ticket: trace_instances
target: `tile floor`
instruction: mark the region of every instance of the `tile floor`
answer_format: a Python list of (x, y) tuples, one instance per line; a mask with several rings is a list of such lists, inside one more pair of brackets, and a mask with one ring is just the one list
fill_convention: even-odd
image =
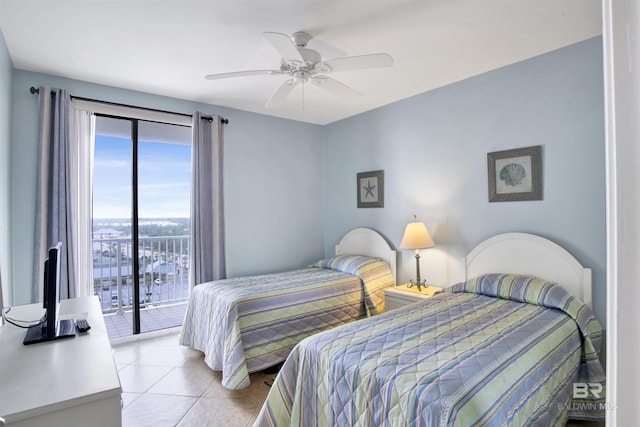
[(246, 389), (235, 391), (227, 390), (221, 386), (221, 375), (207, 367), (203, 360), (203, 354), (199, 352), (177, 344), (178, 334), (173, 333), (146, 340), (131, 341), (113, 345), (113, 352), (123, 390), (123, 407), (122, 418), (124, 427), (207, 426), (243, 427), (252, 425), (267, 395), (269, 388), (265, 381), (271, 382), (275, 376), (262, 373), (251, 374), (251, 385)]
[[(221, 374), (211, 370), (204, 362), (202, 353), (177, 344), (178, 335), (175, 329), (171, 333), (159, 332), (154, 338), (123, 341), (115, 340), (113, 345), (114, 359), (118, 369), (123, 391), (123, 427), (208, 426), (241, 427), (252, 426), (269, 391), (269, 387), (265, 382), (272, 382), (276, 375), (260, 373), (250, 374), (251, 384), (247, 389), (235, 391), (228, 390), (221, 386)], [(574, 421), (568, 423), (566, 427), (604, 427), (604, 422), (600, 423)]]

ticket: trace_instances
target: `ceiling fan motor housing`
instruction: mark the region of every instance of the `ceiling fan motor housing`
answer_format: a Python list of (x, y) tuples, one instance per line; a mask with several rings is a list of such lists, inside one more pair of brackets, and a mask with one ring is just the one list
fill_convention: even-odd
[(302, 47), (298, 47), (298, 50), (304, 62), (302, 63), (295, 61), (289, 61), (283, 60), (281, 69), (288, 72), (296, 81), (307, 81), (316, 64), (321, 63), (321, 56), (317, 51)]

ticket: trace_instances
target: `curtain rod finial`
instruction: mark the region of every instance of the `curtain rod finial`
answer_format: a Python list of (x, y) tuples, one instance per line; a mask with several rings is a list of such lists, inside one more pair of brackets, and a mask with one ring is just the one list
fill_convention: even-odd
[(30, 93), (33, 94), (39, 93), (39, 89), (32, 86), (30, 88)]

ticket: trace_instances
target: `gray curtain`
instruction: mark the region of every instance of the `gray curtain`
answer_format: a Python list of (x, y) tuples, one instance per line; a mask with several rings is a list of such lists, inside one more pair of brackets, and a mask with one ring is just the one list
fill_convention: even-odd
[(40, 285), (43, 280), (43, 261), (46, 257), (48, 248), (61, 241), (63, 245), (61, 260), (61, 281), (60, 298), (75, 298), (79, 289), (74, 266), (75, 260), (71, 225), (74, 221), (73, 203), (71, 201), (72, 172), (71, 167), (71, 99), (69, 93), (65, 90), (39, 87), (39, 123), (35, 220), (34, 264), (32, 282), (32, 302), (38, 302), (40, 294)]
[(192, 167), (191, 200), (190, 277), (190, 287), (206, 282), (226, 278), (223, 188), (223, 156), (224, 148), (223, 125), (219, 116), (204, 119), (201, 112), (194, 112), (192, 126)]

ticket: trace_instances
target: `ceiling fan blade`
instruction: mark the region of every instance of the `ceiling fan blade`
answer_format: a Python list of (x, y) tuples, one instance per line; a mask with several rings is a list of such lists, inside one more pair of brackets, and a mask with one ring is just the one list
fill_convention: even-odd
[(383, 53), (371, 54), (338, 58), (322, 62), (316, 65), (314, 71), (318, 73), (324, 73), (345, 71), (369, 68), (379, 68), (392, 66), (394, 61), (390, 54)]
[(273, 108), (282, 105), (286, 99), (293, 89), (296, 83), (291, 79), (286, 81), (275, 91), (267, 102), (266, 105), (267, 108)]
[(351, 88), (336, 80), (326, 76), (318, 76), (312, 77), (308, 80), (316, 86), (324, 89), (338, 96), (352, 101), (356, 101), (363, 96), (361, 93)]
[(223, 73), (206, 75), (204, 79), (211, 80), (249, 76), (262, 75), (266, 75), (287, 74), (280, 70), (249, 70), (247, 71), (243, 71)]
[(291, 61), (300, 62), (305, 62), (304, 59), (298, 50), (298, 49), (290, 37), (286, 35), (281, 33), (271, 32), (265, 32), (264, 35), (266, 39), (270, 42), (287, 62)]

